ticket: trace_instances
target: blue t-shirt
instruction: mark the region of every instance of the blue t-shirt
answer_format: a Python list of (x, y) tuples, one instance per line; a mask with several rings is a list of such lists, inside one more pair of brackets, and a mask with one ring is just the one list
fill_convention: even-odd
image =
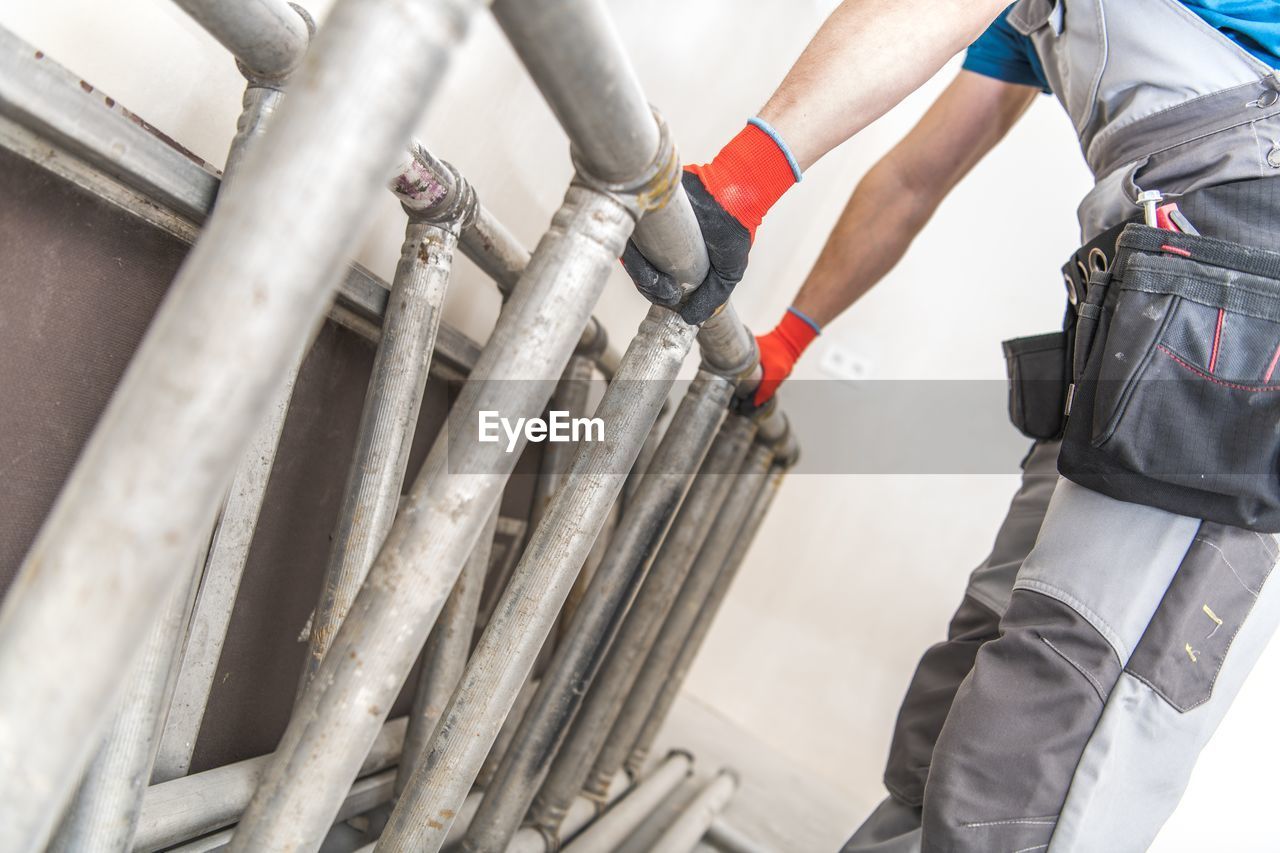
[[(1188, 8), (1245, 50), (1273, 68), (1280, 68), (1280, 4), (1273, 0), (1181, 0)], [(1006, 20), (1007, 10), (969, 47), (962, 68), (1009, 83), (1039, 87), (1047, 92), (1049, 88), (1041, 63), (1029, 38), (1018, 33)]]

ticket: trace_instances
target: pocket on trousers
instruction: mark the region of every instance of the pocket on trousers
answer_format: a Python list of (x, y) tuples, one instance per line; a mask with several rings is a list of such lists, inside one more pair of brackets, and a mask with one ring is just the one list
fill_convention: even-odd
[(1236, 635), (1249, 615), (1276, 562), (1275, 541), (1252, 531), (1206, 522), (1200, 528), (1156, 612), (1126, 665), (1126, 670), (1153, 689), (1178, 711), (1185, 712), (1207, 702)]
[[(1191, 516), (1264, 531), (1280, 530), (1280, 316), (1280, 254), (1245, 249), (1217, 241), (1137, 227), (1139, 240), (1131, 239), (1133, 227), (1125, 233), (1093, 336), (1083, 359), (1077, 358), (1077, 385), (1060, 463), (1063, 475), (1105, 494)], [(1153, 241), (1174, 239), (1178, 242), (1153, 245)]]

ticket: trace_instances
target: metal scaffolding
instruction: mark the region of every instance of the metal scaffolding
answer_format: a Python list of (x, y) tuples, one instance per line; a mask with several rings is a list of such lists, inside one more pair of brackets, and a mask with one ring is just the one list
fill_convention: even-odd
[[(194, 245), (28, 555), (0, 613), (0, 850), (317, 850), (338, 822), (350, 821), (378, 851), (603, 851), (616, 849), (692, 771), (693, 756), (676, 752), (649, 766), (649, 749), (798, 448), (783, 413), (745, 405), (759, 380), (758, 351), (730, 304), (699, 328), (654, 305), (621, 355), (612, 349), (592, 309), (629, 237), (689, 291), (709, 267), (668, 130), (646, 100), (601, 0), (495, 0), (491, 11), (567, 134), (576, 173), (548, 230), (530, 254), (480, 202), (475, 187), (419, 143), (406, 144), (479, 3), (471, 0), (339, 0), (318, 29), (302, 8), (279, 0), (176, 1), (236, 58), (247, 82), (243, 110), (222, 181), (118, 110), (85, 100), (83, 86), (34, 49), (0, 29), (0, 141), (16, 151), (42, 139), (68, 155), (60, 167), (81, 184)], [(299, 370), (325, 316), (377, 345), (292, 715), (275, 753), (191, 774), (192, 760)], [(604, 440), (547, 446), (519, 559), (492, 560), (503, 492), (523, 447), (473, 440), (481, 412), (533, 418), (550, 407), (604, 422)], [(504, 303), (488, 343), (478, 349), (439, 320), (456, 250), (496, 281)], [(407, 218), (399, 265), (389, 286), (347, 261), (362, 220), (387, 176)], [(719, 773), (663, 836), (662, 849), (692, 849), (735, 790), (736, 776)], [(462, 382), (419, 471), (408, 460), (430, 373)], [(696, 341), (701, 367), (662, 431), (654, 426)], [(418, 658), (422, 661), (408, 718), (386, 719)], [(608, 384), (592, 413), (588, 384), (597, 372)]]

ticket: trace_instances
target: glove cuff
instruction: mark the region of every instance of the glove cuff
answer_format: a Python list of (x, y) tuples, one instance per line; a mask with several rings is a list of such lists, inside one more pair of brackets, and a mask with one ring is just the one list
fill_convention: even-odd
[(747, 229), (753, 241), (756, 229), (768, 211), (787, 190), (801, 178), (802, 174), (796, 162), (772, 127), (758, 118), (753, 120), (730, 141), (710, 163), (699, 166), (691, 166), (687, 169), (699, 177), (708, 191), (725, 210)]

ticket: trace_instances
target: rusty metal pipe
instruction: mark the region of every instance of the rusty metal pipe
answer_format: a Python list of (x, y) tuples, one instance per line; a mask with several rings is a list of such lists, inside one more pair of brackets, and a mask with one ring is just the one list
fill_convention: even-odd
[(423, 663), (413, 701), (403, 755), (396, 778), (396, 794), (403, 790), (416, 764), (429, 746), (431, 737), (464, 671), (471, 650), (481, 593), (490, 559), (494, 532), (499, 516), (499, 509), (495, 506), (438, 619), (424, 648)]
[(756, 482), (743, 484), (742, 488), (755, 492), (751, 506), (720, 572), (700, 609), (692, 631), (682, 645), (666, 680), (649, 708), (644, 707), (641, 698), (631, 712), (644, 717), (634, 738), (625, 732), (619, 733), (619, 749), (626, 754), (625, 766), (633, 775), (642, 767), (708, 632), (778, 491), (788, 465), (782, 454), (764, 478), (748, 473), (757, 464), (750, 457), (744, 467), (744, 474)]
[(616, 714), (604, 745), (597, 755), (586, 784), (588, 794), (602, 792), (607, 780), (623, 766), (657, 696), (671, 679), (675, 662), (700, 616), (735, 544), (748, 536), (744, 528), (757, 497), (766, 484), (775, 448), (757, 443), (742, 466), (735, 489), (721, 507), (707, 536), (648, 652), (620, 712)]
[(756, 432), (756, 424), (749, 418), (734, 414), (726, 418), (693, 483), (670, 532), (665, 537), (657, 557), (609, 650), (601, 671), (591, 685), (587, 697), (531, 806), (530, 821), (549, 832), (556, 832), (567, 807), (580, 791), (657, 635), (732, 488), (738, 485), (738, 474)]
[[(613, 431), (607, 440), (583, 445), (537, 530), (483, 635), (438, 732), (430, 753), (401, 797), (380, 842), (387, 849), (438, 849), (520, 688), (526, 678), (560, 608), (599, 531), (693, 341), (694, 330), (673, 312), (654, 306), (643, 321), (595, 414)], [(504, 774), (500, 766), (495, 784), (502, 784)], [(550, 690), (545, 676), (538, 692)], [(503, 762), (511, 758), (514, 743)]]
[(447, 427), (435, 441), (383, 547), (309, 688), (303, 693), (273, 761), (233, 840), (232, 850), (315, 849), (336, 812), (342, 795), (420, 650), (515, 465), (518, 456), (501, 443), (478, 441), (480, 411), (496, 411), (509, 418), (533, 417), (543, 410), (633, 225), (636, 213), (618, 198), (574, 184), (539, 245), (451, 410)]
[(11, 819), (0, 823), (0, 849), (17, 853), (42, 847), (104, 728), (126, 669), (181, 573), (174, 570), (204, 535), (236, 465), (294, 353), (321, 322), (369, 203), (441, 76), (472, 4), (461, 0), (339, 0), (270, 129), (250, 151), (187, 258), (30, 551), (0, 611), (0, 797)]
[(475, 216), (476, 200), (468, 185), (457, 180), (458, 192), (425, 198), (404, 189), (421, 166), (414, 155), (390, 184), (409, 217), (365, 399), (319, 599), (312, 620), (299, 690), (304, 690), (318, 668), (387, 535), (397, 511), (451, 273), (454, 250), (460, 233)]
[(701, 372), (689, 388), (654, 459), (643, 488), (623, 518), (581, 606), (577, 610), (510, 747), (463, 846), (466, 851), (504, 850), (549, 768), (548, 759), (561, 744), (606, 651), (654, 557), (725, 414), (733, 384), (715, 374)]

